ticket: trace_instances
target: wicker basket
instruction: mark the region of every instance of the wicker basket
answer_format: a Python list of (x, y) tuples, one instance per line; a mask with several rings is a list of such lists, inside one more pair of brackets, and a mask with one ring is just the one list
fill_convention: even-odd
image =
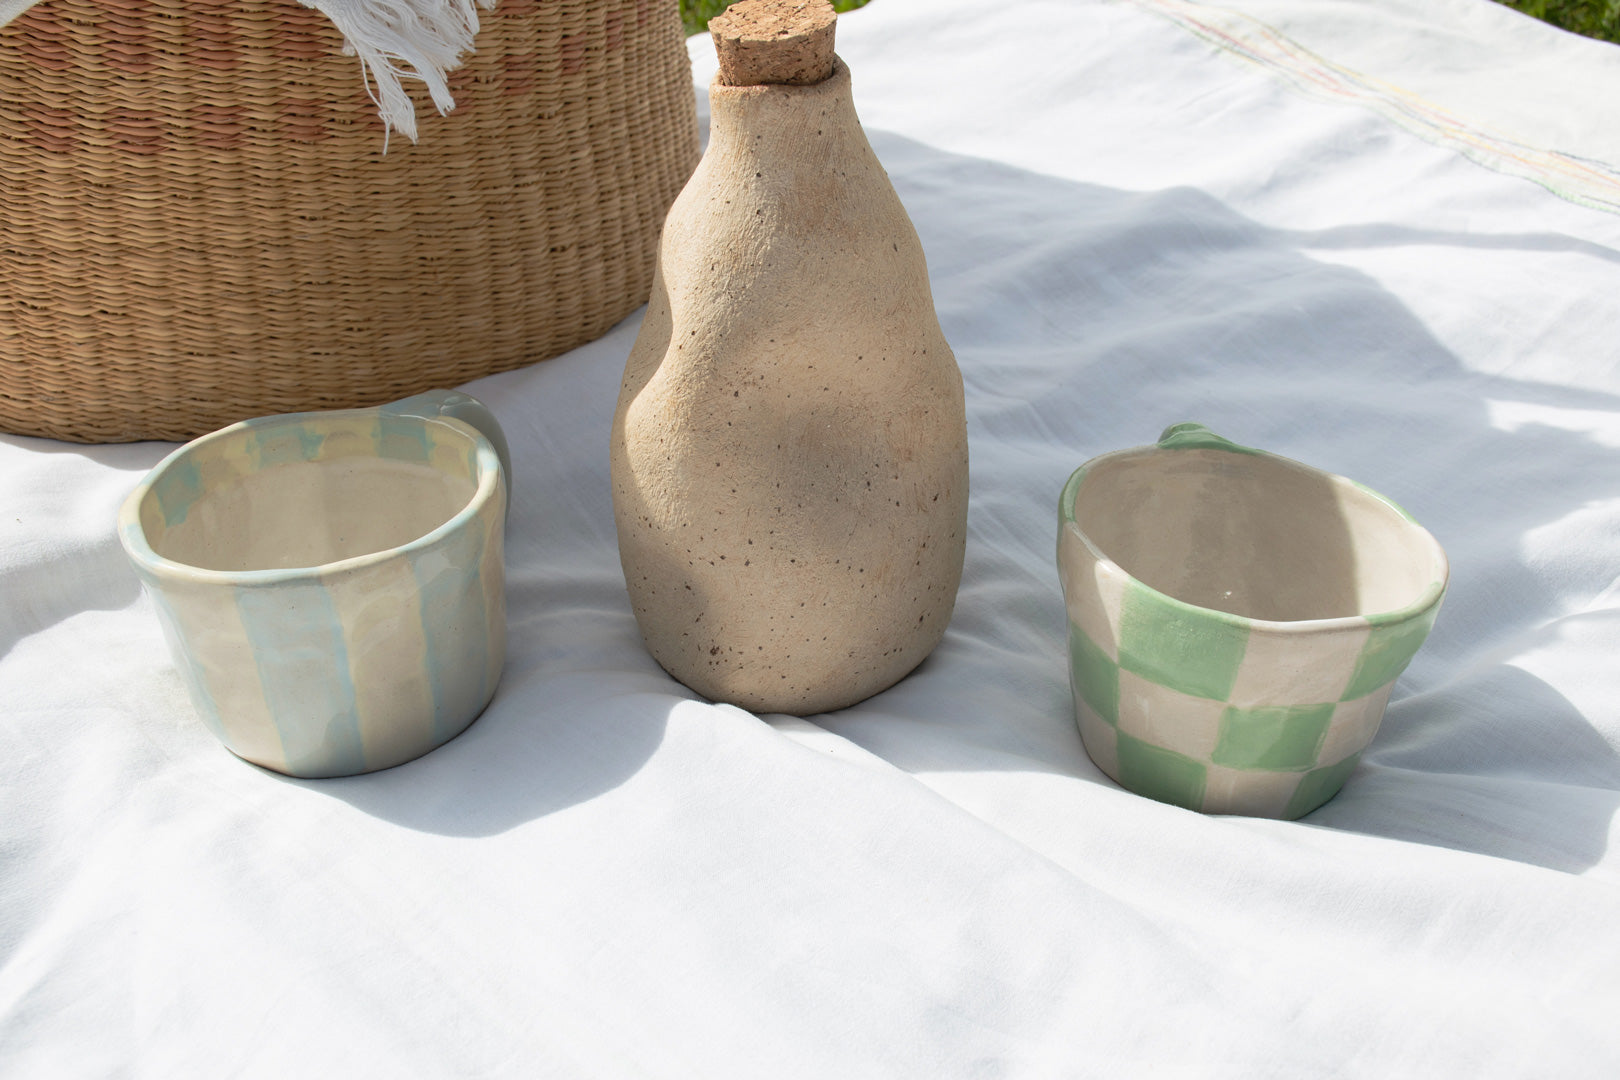
[(689, 67), (674, 0), (504, 0), (484, 17), (475, 55), (450, 80), (458, 107), (445, 118), (421, 108), (419, 146), (395, 135), (385, 155), (382, 123), (340, 36), (324, 16), (291, 0), (45, 0), (0, 31), (0, 430), (81, 441), (188, 438), (250, 415), (373, 404), (544, 359), (596, 337), (647, 299), (656, 239), (668, 207), (695, 165), (699, 147)]

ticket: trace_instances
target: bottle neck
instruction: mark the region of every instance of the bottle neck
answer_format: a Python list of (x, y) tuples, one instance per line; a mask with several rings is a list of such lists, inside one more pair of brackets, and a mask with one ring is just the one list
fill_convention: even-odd
[(709, 90), (711, 111), (710, 145), (723, 151), (772, 156), (782, 152), (797, 155), (814, 154), (818, 145), (834, 152), (843, 135), (851, 129), (860, 130), (853, 106), (849, 68), (835, 57), (833, 74), (821, 82), (804, 86), (777, 84), (732, 87), (715, 80)]

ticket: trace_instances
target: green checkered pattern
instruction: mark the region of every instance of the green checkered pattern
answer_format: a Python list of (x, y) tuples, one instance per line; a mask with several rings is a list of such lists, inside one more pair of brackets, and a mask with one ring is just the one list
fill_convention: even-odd
[(1103, 770), (1131, 791), (1203, 812), (1294, 818), (1310, 812), (1336, 794), (1375, 733), (1393, 685), (1427, 635), (1439, 604), (1418, 615), (1392, 620), (1371, 617), (1320, 631), (1279, 633), (1241, 618), (1189, 606), (1148, 588), (1111, 565), (1095, 561), (1072, 528), (1063, 529), (1064, 586), (1070, 618), (1070, 666), (1079, 724), (1087, 751)]

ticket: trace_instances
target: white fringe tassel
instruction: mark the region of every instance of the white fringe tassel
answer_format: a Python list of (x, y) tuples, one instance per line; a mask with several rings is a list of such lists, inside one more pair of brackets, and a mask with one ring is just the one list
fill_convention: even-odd
[[(460, 66), (463, 56), (471, 51), (479, 25), (477, 8), (494, 9), (497, 0), (301, 0), (305, 5), (326, 14), (345, 37), (345, 55), (359, 55), (367, 91), (376, 105), (387, 132), (397, 128), (415, 143), (417, 139), (414, 105), (401, 82), (408, 77), (423, 81), (441, 115), (455, 108), (445, 75)], [(40, 0), (0, 0), (0, 26), (4, 26)]]
[(479, 25), (477, 7), (494, 8), (496, 0), (300, 0), (304, 4), (325, 14), (345, 37), (345, 54), (359, 56), (368, 93), (376, 104), (386, 130), (398, 129), (414, 143), (418, 140), (414, 104), (401, 83), (405, 78), (422, 80), (441, 116), (455, 106), (445, 76), (471, 51)]

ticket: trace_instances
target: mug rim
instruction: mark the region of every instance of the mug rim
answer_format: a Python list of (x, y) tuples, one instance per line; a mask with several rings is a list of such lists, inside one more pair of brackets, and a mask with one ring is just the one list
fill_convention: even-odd
[(432, 417), (409, 417), (424, 424), (444, 424), (473, 443), (477, 485), (468, 501), (454, 514), (424, 534), (402, 544), (338, 560), (306, 566), (249, 570), (220, 570), (197, 566), (164, 557), (151, 548), (141, 522), (140, 507), (156, 482), (170, 467), (200, 448), (248, 430), (303, 423), (315, 419), (339, 419), (377, 414), (378, 406), (352, 409), (320, 410), (264, 416), (246, 419), (197, 437), (171, 451), (145, 474), (121, 505), (118, 517), (118, 534), (125, 551), (137, 567), (159, 579), (199, 583), (259, 587), (314, 580), (366, 568), (403, 554), (435, 545), (477, 515), (494, 496), (503, 473), (497, 452), (487, 438), (471, 424), (447, 415)]
[(1440, 603), (1449, 583), (1449, 559), (1436, 538), (1395, 501), (1352, 479), (1271, 452), (1245, 447), (1228, 450), (1224, 446), (1204, 444), (1200, 449), (1266, 457), (1324, 477), (1338, 487), (1345, 487), (1369, 496), (1395, 512), (1429, 548), (1438, 576), (1411, 603), (1394, 609), (1315, 619), (1275, 620), (1255, 618), (1191, 603), (1159, 590), (1130, 573), (1104, 553), (1080, 525), (1073, 508), (1081, 485), (1092, 468), (1112, 459), (1181, 451), (1160, 443), (1121, 449), (1095, 456), (1078, 467), (1067, 480), (1058, 498), (1061, 525), (1072, 530), (1094, 560), (1187, 615), (1279, 634), (1330, 632), (1371, 624), (1384, 626), (1402, 623), (1421, 616)]

